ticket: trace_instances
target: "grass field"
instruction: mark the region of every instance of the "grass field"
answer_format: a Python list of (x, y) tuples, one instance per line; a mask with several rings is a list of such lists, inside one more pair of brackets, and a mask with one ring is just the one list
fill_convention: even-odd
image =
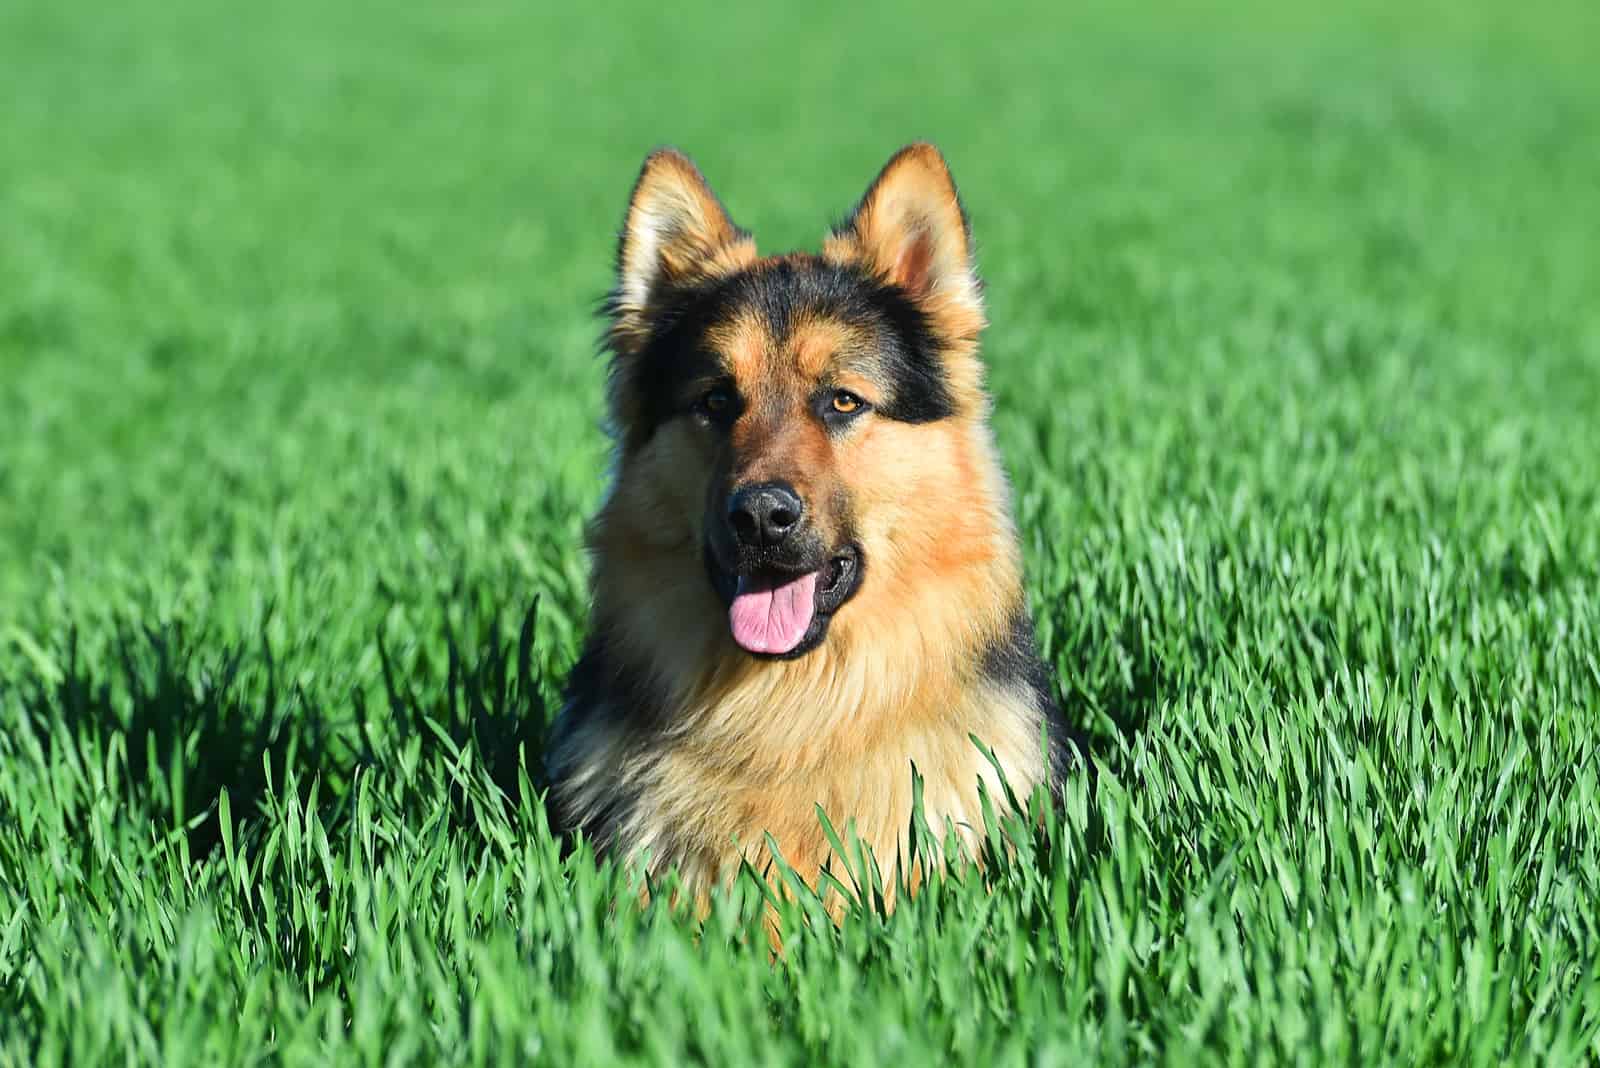
[[(1600, 20), (1592, 3), (1171, 6), (906, 4), (865, 14), (829, 1), (801, 16), (697, 4), (575, 14), (494, 0), (458, 5), (124, 3), (83, 6), (20, 0), (0, 16), (0, 1065), (127, 1063), (983, 1063), (1261, 1062), (1567, 1064), (1600, 1061)], [(638, 162), (659, 141), (689, 149), (765, 249), (816, 244), (897, 145), (919, 136), (946, 149), (974, 219), (994, 322), (987, 341), (1000, 441), (1015, 484), (1034, 612), (1069, 715), (1090, 733), (1103, 774), (1093, 796), (1081, 782), (1010, 864), (938, 885), (886, 920), (870, 909), (792, 934), (788, 959), (770, 963), (749, 886), (729, 895), (699, 934), (684, 917), (611, 906), (627, 879), (586, 852), (561, 860), (530, 773), (585, 623), (586, 571), (579, 538), (606, 469), (594, 306), (609, 284), (613, 234)]]

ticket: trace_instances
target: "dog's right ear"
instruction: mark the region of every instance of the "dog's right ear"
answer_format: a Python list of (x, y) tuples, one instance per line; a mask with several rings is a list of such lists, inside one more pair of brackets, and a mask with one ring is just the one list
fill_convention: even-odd
[(617, 259), (617, 282), (608, 305), (612, 343), (620, 356), (638, 350), (648, 338), (651, 311), (669, 291), (730, 273), (756, 261), (756, 247), (750, 235), (735, 225), (693, 162), (675, 149), (661, 148), (647, 157), (633, 190), (619, 244)]

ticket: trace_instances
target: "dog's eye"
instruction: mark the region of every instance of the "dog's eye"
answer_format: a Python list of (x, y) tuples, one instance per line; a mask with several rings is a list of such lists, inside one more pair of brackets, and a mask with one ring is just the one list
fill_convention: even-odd
[(862, 411), (866, 406), (866, 402), (856, 395), (846, 390), (838, 390), (833, 393), (830, 401), (832, 410), (836, 413), (843, 415), (853, 415)]
[(700, 396), (695, 406), (700, 413), (715, 421), (721, 421), (731, 415), (734, 408), (734, 397), (732, 391), (722, 385), (710, 389)]

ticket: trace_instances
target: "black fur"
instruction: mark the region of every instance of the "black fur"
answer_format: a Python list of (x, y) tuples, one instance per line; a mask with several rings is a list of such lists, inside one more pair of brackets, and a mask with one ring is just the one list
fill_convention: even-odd
[(1068, 776), (1089, 764), (1089, 751), (1085, 737), (1069, 725), (1054, 696), (1050, 671), (1039, 654), (1034, 626), (1026, 605), (1015, 608), (1007, 632), (984, 649), (981, 669), (987, 678), (1008, 689), (1024, 691), (1029, 693), (1046, 724), (1053, 788), (1058, 789)]
[[(591, 634), (565, 685), (562, 714), (551, 728), (547, 757), (559, 758), (560, 743), (588, 717), (613, 715), (620, 720), (658, 724), (664, 720), (664, 709), (649, 680), (613, 655), (608, 649), (602, 633)], [(617, 826), (625, 820), (638, 800), (627, 784), (618, 782), (605, 808), (580, 824), (560, 805), (556, 795), (551, 796), (552, 829), (563, 836), (579, 830), (599, 846), (611, 840)], [(546, 779), (552, 783), (560, 781), (567, 769), (551, 766), (546, 768)]]
[(771, 260), (702, 285), (663, 292), (648, 316), (649, 340), (640, 352), (623, 358), (633, 364), (627, 377), (643, 425), (624, 429), (630, 443), (642, 444), (660, 424), (684, 411), (691, 398), (681, 395), (687, 383), (705, 382), (720, 371), (716, 356), (707, 351), (702, 341), (710, 327), (750, 310), (762, 316), (774, 338), (782, 341), (803, 317), (820, 316), (874, 331), (879, 339), (879, 356), (888, 377), (886, 400), (875, 409), (886, 418), (921, 424), (952, 416), (954, 404), (942, 362), (940, 340), (928, 317), (903, 290), (852, 266), (835, 265), (815, 256)]

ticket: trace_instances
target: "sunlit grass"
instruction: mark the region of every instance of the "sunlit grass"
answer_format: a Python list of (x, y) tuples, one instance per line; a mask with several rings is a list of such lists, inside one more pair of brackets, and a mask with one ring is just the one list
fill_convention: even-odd
[[(1560, 1064), (1600, 1059), (1600, 304), (1596, 297), (1600, 92), (1587, 7), (1539, 2), (1502, 15), (1471, 5), (1030, 10), (964, 5), (798, 13), (671, 6), (620, 16), (497, 4), (382, 9), (290, 3), (252, 10), (142, 1), (90, 10), (31, 3), (0, 8), (0, 818), (0, 1063), (984, 1063), (1266, 1062)], [(700, 927), (664, 908), (638, 909), (631, 874), (551, 838), (538, 791), (541, 740), (586, 625), (582, 531), (607, 467), (593, 307), (609, 283), (613, 235), (638, 160), (662, 140), (687, 148), (765, 249), (818, 241), (896, 146), (920, 136), (944, 146), (971, 208), (993, 324), (986, 341), (999, 440), (1015, 484), (1033, 612), (1066, 709), (1092, 737), (1101, 777), (1073, 783), (1036, 830), (995, 830), (983, 873), (963, 867), (885, 917), (867, 867), (832, 873), (856, 905), (837, 928), (807, 896), (782, 901), (786, 957), (770, 960), (759, 885), (741, 882)]]

